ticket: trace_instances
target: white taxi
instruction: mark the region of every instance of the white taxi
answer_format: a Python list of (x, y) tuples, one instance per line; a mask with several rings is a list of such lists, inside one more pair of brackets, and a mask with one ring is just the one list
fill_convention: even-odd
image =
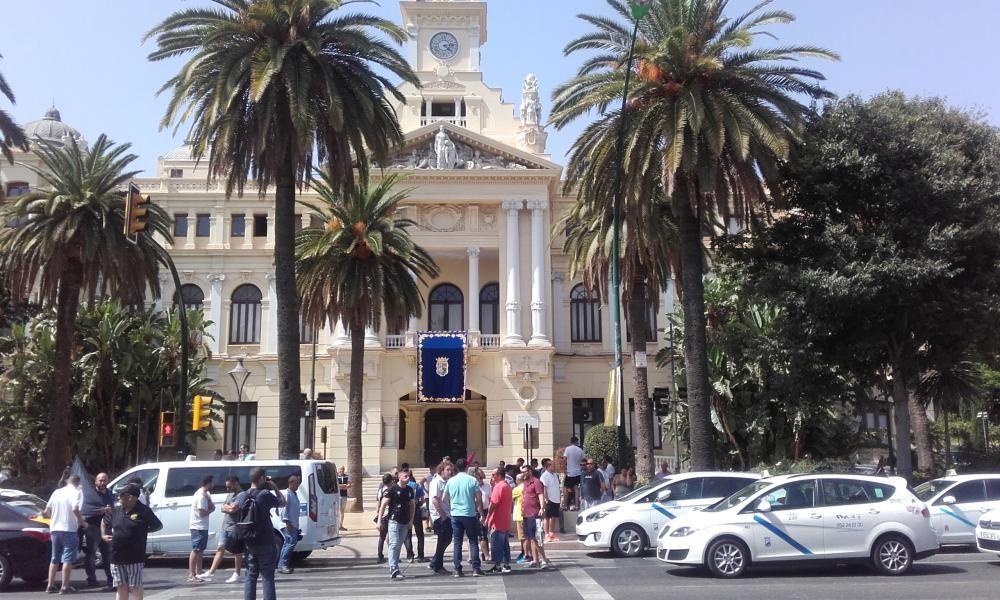
[(1000, 555), (1000, 510), (994, 510), (985, 513), (979, 520), (975, 531), (976, 545), (980, 552), (993, 552)]
[(791, 475), (761, 479), (711, 507), (677, 518), (658, 537), (657, 559), (673, 564), (706, 566), (713, 575), (725, 578), (739, 577), (753, 563), (799, 562), (817, 559), (843, 563), (852, 562), (871, 563), (879, 573), (898, 575), (907, 572), (914, 561), (938, 553), (939, 545), (927, 507), (908, 490), (905, 479), (824, 473)]
[(985, 513), (995, 509), (1000, 509), (1000, 474), (977, 474), (949, 476), (927, 482), (915, 488), (914, 492), (920, 500), (927, 504), (931, 513), (932, 523), (939, 536), (939, 542), (943, 545), (976, 543), (976, 524)]
[(759, 478), (758, 474), (725, 472), (692, 472), (672, 476), (637, 489), (622, 497), (585, 510), (579, 513), (576, 523), (576, 532), (579, 543), (592, 548), (608, 549), (621, 556), (631, 557), (639, 555), (645, 549), (653, 546), (662, 526), (680, 515), (712, 505)]

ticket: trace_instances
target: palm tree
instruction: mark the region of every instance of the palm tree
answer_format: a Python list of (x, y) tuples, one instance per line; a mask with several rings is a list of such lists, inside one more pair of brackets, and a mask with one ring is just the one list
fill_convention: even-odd
[(692, 469), (702, 470), (714, 467), (704, 308), (703, 238), (710, 223), (727, 223), (731, 217), (752, 224), (765, 213), (766, 181), (776, 173), (778, 163), (786, 157), (811, 109), (796, 98), (825, 98), (831, 95), (816, 82), (824, 79), (820, 72), (794, 64), (802, 57), (837, 58), (831, 51), (811, 46), (752, 48), (756, 36), (773, 36), (760, 28), (766, 24), (791, 22), (795, 17), (784, 10), (763, 10), (771, 1), (765, 0), (734, 20), (725, 16), (727, 0), (652, 0), (650, 14), (639, 23), (635, 50), (637, 78), (624, 115), (607, 108), (622, 96), (633, 21), (626, 0), (606, 0), (619, 19), (584, 14), (579, 17), (596, 29), (567, 44), (566, 53), (597, 50), (581, 67), (574, 78), (555, 89), (551, 122), (559, 129), (591, 111), (606, 113), (604, 119), (627, 118), (630, 134), (625, 167), (659, 152), (662, 184), (672, 203), (680, 234), (679, 256), (685, 336)]
[[(5, 110), (0, 110), (0, 150), (10, 163), (13, 164), (13, 157), (12, 148), (19, 148), (25, 151), (28, 151), (28, 144), (24, 133), (9, 114)], [(12, 104), (16, 103), (14, 94), (8, 83), (0, 72), (0, 95), (4, 96)], [(3, 190), (0, 188), (0, 200), (3, 200)]]
[[(622, 292), (633, 354), (645, 351), (649, 335), (648, 308), (658, 309), (659, 292), (669, 282), (676, 241), (676, 229), (669, 206), (664, 199), (655, 169), (645, 169), (646, 177), (631, 181), (634, 192), (627, 196), (625, 218), (621, 236)], [(607, 178), (598, 176), (604, 169), (604, 162), (614, 158), (606, 149), (614, 144), (614, 136), (599, 136), (599, 143), (577, 145), (571, 155), (565, 189), (577, 191), (577, 201), (555, 226), (556, 230), (564, 235), (563, 252), (569, 257), (571, 278), (582, 273), (585, 286), (596, 291), (606, 304), (610, 295), (609, 280), (613, 240), (612, 221), (612, 204), (603, 188)], [(649, 399), (647, 368), (635, 366), (635, 388), (634, 393), (638, 431), (634, 433), (637, 450), (636, 462), (637, 474), (651, 481), (654, 471), (652, 428), (653, 410)], [(586, 162), (586, 167), (576, 168)]]
[[(352, 481), (362, 481), (362, 450), (361, 429), (363, 409), (364, 337), (366, 327), (371, 326), (378, 330), (382, 314), (389, 330), (401, 330), (411, 316), (419, 317), (425, 305), (419, 286), (438, 275), (438, 267), (428, 253), (411, 239), (409, 229), (417, 224), (409, 219), (394, 218), (398, 205), (407, 198), (407, 191), (393, 191), (399, 177), (389, 175), (375, 186), (364, 179), (347, 194), (340, 194), (332, 177), (324, 173), (312, 184), (322, 204), (308, 205), (326, 224), (323, 229), (303, 229), (296, 236), (296, 278), (305, 320), (322, 326), (342, 321), (351, 334), (351, 358), (348, 417), (348, 458), (349, 474)], [(361, 486), (352, 486), (350, 493), (355, 500), (354, 511), (362, 511)]]
[(249, 177), (256, 179), (261, 197), (275, 185), (275, 237), (274, 258), (277, 305), (279, 403), (279, 455), (284, 458), (298, 457), (300, 406), (299, 310), (294, 271), (295, 189), (314, 168), (314, 158), (324, 163), (331, 185), (346, 194), (353, 188), (355, 167), (362, 181), (367, 177), (368, 157), (383, 161), (391, 149), (402, 142), (402, 134), (388, 96), (404, 103), (405, 99), (390, 81), (391, 76), (419, 86), (417, 77), (397, 50), (376, 34), (386, 34), (397, 46), (407, 39), (404, 31), (390, 22), (363, 14), (337, 14), (342, 0), (213, 0), (219, 7), (186, 9), (173, 14), (146, 35), (146, 39), (155, 37), (159, 48), (148, 56), (153, 62), (183, 55), (191, 55), (176, 76), (167, 81), (161, 91), (171, 90), (171, 99), (161, 127), (191, 122), (189, 136), (195, 159), (207, 155), (210, 176), (225, 178), (228, 194), (242, 193)]
[[(73, 392), (72, 357), (78, 305), (83, 297), (92, 303), (99, 296), (114, 295), (125, 304), (143, 304), (147, 288), (155, 295), (159, 295), (158, 265), (165, 256), (163, 249), (149, 236), (140, 236), (136, 245), (127, 242), (123, 234), (125, 197), (122, 187), (138, 172), (126, 170), (137, 157), (127, 153), (130, 144), (116, 145), (102, 134), (87, 153), (73, 140), (66, 146), (40, 141), (35, 151), (42, 162), (42, 167), (23, 165), (36, 173), (40, 182), (39, 190), (17, 197), (0, 207), (0, 216), (12, 225), (0, 231), (0, 272), (12, 293), (19, 297), (27, 297), (36, 290), (42, 303), (55, 306), (57, 312), (54, 369), (49, 397), (51, 401), (45, 469), (49, 475), (57, 476), (65, 466), (70, 448), (69, 413)], [(163, 208), (149, 204), (146, 231), (171, 240), (169, 219)]]

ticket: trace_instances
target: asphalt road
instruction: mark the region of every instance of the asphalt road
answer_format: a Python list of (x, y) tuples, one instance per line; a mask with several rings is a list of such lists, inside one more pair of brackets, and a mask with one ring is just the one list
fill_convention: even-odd
[[(368, 539), (351, 540), (336, 549), (317, 553), (291, 575), (278, 577), (278, 598), (335, 598), (339, 600), (370, 600), (393, 597), (409, 600), (630, 600), (691, 598), (704, 599), (765, 599), (852, 600), (875, 599), (984, 599), (1000, 597), (1000, 557), (955, 548), (916, 564), (908, 575), (901, 577), (878, 576), (863, 567), (835, 567), (757, 568), (739, 580), (717, 580), (702, 570), (668, 566), (649, 556), (632, 559), (621, 559), (581, 549), (573, 542), (563, 542), (549, 546), (549, 554), (558, 567), (554, 570), (534, 571), (519, 569), (507, 576), (467, 577), (460, 579), (433, 575), (423, 563), (404, 564), (405, 581), (389, 581), (385, 565), (375, 565)], [(218, 583), (187, 584), (185, 559), (150, 559), (146, 572), (146, 600), (182, 598), (226, 600), (242, 598), (242, 586), (221, 583), (230, 573), (217, 573)], [(27, 587), (17, 580), (0, 599), (36, 599), (45, 594), (42, 587)], [(79, 597), (114, 598), (112, 593), (99, 590), (80, 590)], [(77, 582), (84, 578), (75, 572)]]

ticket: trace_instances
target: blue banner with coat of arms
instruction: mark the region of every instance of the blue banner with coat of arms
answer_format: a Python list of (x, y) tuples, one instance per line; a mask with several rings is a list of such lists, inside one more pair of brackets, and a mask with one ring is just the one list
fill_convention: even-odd
[(435, 332), (418, 334), (417, 349), (417, 402), (463, 402), (465, 397), (465, 388), (467, 364), (466, 356), (467, 338), (465, 333)]

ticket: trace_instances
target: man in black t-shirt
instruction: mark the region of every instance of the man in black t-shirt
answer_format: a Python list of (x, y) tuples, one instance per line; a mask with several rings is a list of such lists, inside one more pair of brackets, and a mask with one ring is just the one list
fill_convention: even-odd
[(338, 468), (338, 475), (337, 477), (340, 496), (340, 514), (339, 527), (341, 531), (346, 531), (346, 529), (343, 525), (346, 505), (348, 497), (348, 492), (351, 486), (349, 475), (347, 474), (344, 466), (340, 465)]
[(117, 599), (126, 600), (131, 596), (135, 598), (143, 598), (143, 582), (142, 577), (145, 560), (148, 533), (162, 530), (162, 524), (149, 507), (138, 501), (142, 489), (130, 483), (119, 492), (120, 504), (104, 517), (101, 523), (102, 539), (111, 547), (110, 568), (114, 585), (117, 589)]
[(602, 496), (606, 493), (607, 486), (602, 472), (597, 469), (592, 459), (587, 459), (580, 481), (581, 510), (600, 504)]
[(250, 475), (252, 487), (246, 494), (255, 500), (256, 513), (254, 519), (257, 530), (255, 538), (247, 542), (244, 554), (246, 565), (246, 578), (244, 584), (244, 600), (256, 600), (257, 579), (262, 579), (263, 596), (264, 600), (276, 600), (275, 585), (275, 574), (277, 559), (277, 549), (274, 541), (273, 528), (271, 524), (270, 514), (273, 509), (284, 507), (286, 503), (284, 495), (279, 492), (277, 486), (267, 478), (264, 468), (257, 467), (251, 470)]
[(381, 518), (388, 519), (388, 532), (389, 554), (388, 561), (390, 577), (394, 579), (403, 577), (399, 569), (400, 550), (404, 537), (408, 535), (410, 523), (412, 522), (415, 510), (413, 490), (408, 486), (409, 476), (409, 471), (402, 471), (399, 475), (399, 482), (392, 482), (385, 492), (378, 511), (379, 519), (376, 523), (377, 527), (381, 528)]

